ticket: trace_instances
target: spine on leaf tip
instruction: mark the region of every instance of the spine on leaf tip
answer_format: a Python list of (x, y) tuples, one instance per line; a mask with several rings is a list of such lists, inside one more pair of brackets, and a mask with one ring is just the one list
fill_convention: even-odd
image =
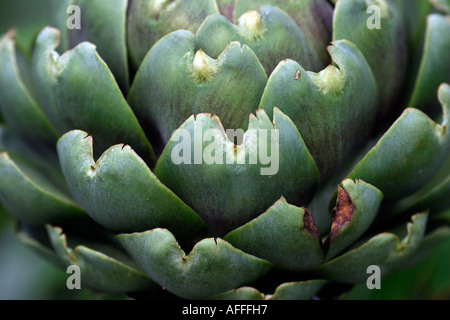
[(218, 72), (219, 68), (218, 66), (218, 62), (210, 57), (201, 49), (195, 53), (194, 58), (192, 64), (192, 74), (193, 78), (200, 82), (208, 81), (212, 79), (214, 75)]
[(263, 37), (265, 31), (266, 31), (262, 23), (262, 19), (261, 14), (254, 10), (250, 10), (243, 14), (238, 20), (238, 31), (241, 36), (251, 41), (255, 41)]
[(338, 94), (343, 91), (344, 87), (344, 81), (343, 72), (337, 68), (331, 65), (330, 65), (319, 73), (314, 73), (310, 72), (310, 77), (316, 86), (320, 88), (321, 91), (325, 94), (331, 93)]

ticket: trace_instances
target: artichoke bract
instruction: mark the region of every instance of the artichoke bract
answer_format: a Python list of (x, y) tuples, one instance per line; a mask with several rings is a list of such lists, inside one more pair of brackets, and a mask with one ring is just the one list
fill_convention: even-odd
[[(450, 210), (450, 22), (448, 2), (416, 0), (200, 0), (61, 0), (49, 23), (34, 39), (31, 53), (17, 44), (13, 28), (0, 39), (0, 208), (15, 218), (18, 239), (63, 269), (75, 264), (80, 268), (82, 285), (101, 292), (151, 298), (167, 297), (193, 299), (306, 299), (326, 297), (326, 290), (344, 284), (366, 283), (373, 265), (385, 276), (407, 267), (450, 236), (449, 220), (436, 218)], [(81, 15), (78, 27), (68, 28), (73, 18), (69, 6)]]

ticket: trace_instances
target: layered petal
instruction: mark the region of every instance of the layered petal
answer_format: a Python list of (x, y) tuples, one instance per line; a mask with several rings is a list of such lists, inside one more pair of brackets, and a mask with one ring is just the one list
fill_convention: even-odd
[(297, 129), (290, 119), (275, 108), (273, 124), (263, 111), (257, 112), (257, 116), (250, 116), (249, 129), (239, 137), (241, 142), (237, 145), (223, 128), (218, 118), (207, 114), (202, 114), (188, 119), (174, 134), (157, 163), (155, 170), (157, 177), (198, 213), (212, 229), (222, 234), (242, 225), (263, 212), (283, 195), (290, 203), (306, 205), (313, 195), (319, 180), (318, 170)]
[(88, 130), (96, 139), (96, 144), (101, 150), (118, 143), (129, 143), (149, 164), (155, 160), (152, 149), (131, 109), (125, 100), (109, 69), (97, 53), (94, 45), (84, 42), (73, 49), (60, 56), (54, 51), (59, 41), (59, 32), (52, 28), (46, 28), (38, 35), (33, 60), (33, 76), (38, 90), (38, 94), (43, 107), (51, 122), (61, 134), (73, 129)]
[(233, 247), (225, 241), (219, 238), (211, 239), (205, 239), (197, 243), (188, 255), (180, 248), (175, 238), (167, 229), (155, 229), (147, 232), (121, 235), (116, 237), (125, 249), (142, 269), (155, 281), (170, 292), (184, 298), (193, 299), (203, 299), (227, 291), (257, 279), (269, 271), (272, 267), (268, 262), (249, 255)]
[(117, 145), (110, 148), (96, 161), (94, 161), (93, 154), (92, 138), (86, 132), (75, 130), (64, 135), (58, 142), (58, 153), (62, 169), (67, 182), (74, 197), (84, 208), (92, 218), (100, 224), (112, 230), (129, 232), (134, 231), (142, 231), (157, 227), (168, 227), (176, 234), (184, 238), (192, 237), (202, 231), (204, 227), (202, 220), (172, 192), (158, 180), (142, 159), (128, 146)]
[(274, 106), (289, 116), (298, 128), (320, 171), (322, 181), (327, 180), (352, 149), (368, 136), (376, 113), (377, 105), (377, 86), (372, 71), (359, 49), (345, 39), (334, 43), (329, 49), (331, 55), (338, 67), (330, 65), (325, 69), (318, 73), (309, 72), (296, 62), (290, 60), (280, 63), (270, 77), (261, 101), (260, 108), (265, 110), (271, 116)]
[(189, 117), (193, 114), (208, 112), (219, 116), (225, 128), (230, 129), (244, 128), (248, 119), (248, 115), (256, 110), (267, 80), (264, 69), (251, 49), (236, 42), (230, 44), (217, 59), (212, 59), (201, 50), (195, 51), (196, 41), (195, 35), (188, 31), (181, 30), (170, 34), (159, 41), (150, 51), (143, 62), (133, 83), (128, 100), (133, 109), (141, 121), (149, 126), (154, 132), (151, 138), (160, 143), (153, 143), (164, 146), (169, 140), (172, 133)]

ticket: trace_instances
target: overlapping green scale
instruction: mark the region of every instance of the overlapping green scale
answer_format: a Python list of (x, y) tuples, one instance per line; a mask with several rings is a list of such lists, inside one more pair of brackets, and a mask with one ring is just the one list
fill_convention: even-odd
[(427, 26), (425, 36), (425, 41), (422, 58), (417, 76), (415, 80), (414, 88), (408, 106), (422, 110), (429, 111), (434, 111), (439, 108), (439, 101), (436, 97), (436, 91), (442, 83), (450, 83), (450, 67), (448, 61), (445, 57), (445, 52), (450, 52), (450, 37), (446, 36), (450, 31), (450, 16), (445, 16), (438, 14), (431, 14), (427, 16)]
[(329, 66), (318, 73), (307, 71), (297, 62), (290, 60), (281, 62), (270, 76), (259, 106), (271, 116), (274, 106), (290, 117), (299, 130), (321, 173), (321, 180), (326, 181), (353, 148), (368, 136), (377, 111), (377, 86), (371, 69), (361, 52), (355, 45), (346, 40), (335, 41), (329, 49), (332, 58), (337, 66)]
[(273, 294), (263, 294), (256, 289), (251, 287), (246, 287), (240, 288), (214, 296), (210, 299), (217, 300), (311, 300), (317, 293), (327, 282), (323, 280), (309, 280), (305, 281), (284, 283), (278, 286)]
[(158, 286), (140, 270), (123, 254), (113, 247), (108, 250), (111, 256), (109, 256), (102, 252), (97, 251), (83, 245), (78, 245), (73, 249), (68, 247), (66, 236), (61, 228), (47, 226), (48, 235), (54, 250), (65, 266), (74, 265), (80, 267), (82, 285), (88, 285), (91, 289), (99, 290), (110, 293), (127, 293), (142, 290), (155, 290)]
[(397, 200), (422, 188), (437, 172), (450, 151), (450, 134), (448, 128), (450, 113), (450, 85), (442, 84), (439, 89), (439, 99), (442, 105), (443, 117), (441, 124), (436, 123), (420, 110), (407, 108), (400, 117), (349, 174), (348, 178), (361, 179), (372, 184), (382, 191), (386, 199)]
[[(378, 86), (379, 112), (384, 114), (388, 112), (390, 108), (395, 107), (400, 100), (402, 94), (404, 79), (408, 62), (408, 52), (407, 48), (405, 27), (400, 13), (394, 0), (369, 1), (365, 0), (343, 0), (338, 2), (335, 8), (333, 24), (333, 41), (344, 39), (352, 42), (361, 50), (374, 74)], [(367, 12), (369, 8), (374, 5), (379, 9), (379, 28), (369, 27), (372, 22)]]
[(423, 239), (428, 218), (428, 214), (418, 214), (412, 217), (412, 222), (407, 224), (407, 236), (401, 240), (397, 235), (390, 233), (382, 233), (375, 236), (360, 246), (343, 254), (340, 256), (322, 265), (318, 270), (318, 274), (327, 279), (347, 283), (365, 283), (368, 278), (367, 268), (373, 265), (380, 267), (382, 277), (392, 272), (404, 262), (407, 261), (408, 257), (413, 255), (420, 246)]
[(331, 40), (333, 12), (332, 6), (325, 0), (293, 0), (289, 1), (281, 0), (235, 0), (234, 19), (236, 21), (243, 14), (249, 10), (256, 10), (262, 6), (273, 6), (279, 8), (289, 14), (303, 32), (308, 41), (320, 57), (321, 62), (325, 65), (330, 62), (327, 55), (326, 48)]
[(219, 13), (217, 5), (214, 0), (180, 0), (176, 1), (166, 0), (133, 0), (128, 9), (127, 40), (130, 53), (130, 58), (135, 69), (138, 69), (149, 49), (161, 38), (171, 32), (181, 29), (188, 30), (195, 33), (205, 18), (210, 15)]
[(0, 105), (1, 113), (6, 122), (11, 129), (29, 139), (46, 143), (52, 144), (56, 141), (58, 134), (51, 124), (30, 90), (25, 83), (21, 71), (26, 67), (20, 68), (19, 63), (21, 59), (26, 59), (20, 57), (21, 53), (16, 50), (12, 31), (0, 39), (0, 68), (2, 71), (0, 74)]
[(75, 130), (64, 135), (58, 142), (58, 153), (64, 175), (72, 193), (77, 201), (83, 204), (84, 208), (91, 217), (100, 224), (111, 230), (124, 232), (141, 231), (163, 226), (169, 228), (176, 234), (185, 238), (199, 233), (204, 227), (202, 220), (170, 190), (158, 180), (142, 159), (128, 146), (122, 145), (113, 146), (104, 152), (98, 160), (94, 162), (93, 153), (93, 140), (86, 132)]
[(152, 142), (160, 143), (164, 146), (169, 140), (172, 133), (188, 118), (193, 114), (208, 112), (219, 116), (225, 129), (232, 129), (245, 128), (250, 113), (255, 112), (267, 81), (266, 74), (257, 57), (250, 48), (237, 42), (230, 43), (220, 56), (216, 59), (212, 59), (201, 50), (196, 50), (196, 38), (194, 34), (188, 31), (180, 30), (166, 36), (152, 47), (142, 64), (134, 80), (128, 97), (128, 101), (140, 120), (152, 128), (154, 134), (150, 138)]
[(319, 56), (307, 40), (301, 29), (297, 25), (286, 13), (275, 7), (266, 6), (268, 7), (261, 7), (256, 11), (248, 11), (237, 20), (236, 25), (233, 24), (222, 15), (217, 15), (209, 16), (202, 24), (197, 33), (196, 45), (211, 57), (216, 58), (220, 55), (225, 47), (233, 41), (237, 41), (250, 47), (257, 56), (269, 76), (281, 60), (289, 58), (300, 62), (307, 70), (318, 71), (324, 67), (319, 58)]
[(157, 283), (171, 292), (183, 298), (194, 299), (206, 298), (232, 289), (255, 280), (267, 273), (273, 267), (266, 261), (249, 255), (235, 248), (225, 241), (219, 238), (212, 238), (204, 239), (197, 243), (190, 253), (186, 254), (179, 246), (174, 236), (167, 229), (155, 229), (148, 232), (120, 235), (117, 238), (137, 264)]
[(98, 54), (93, 44), (84, 42), (60, 56), (55, 50), (59, 43), (59, 31), (53, 28), (46, 27), (38, 36), (33, 56), (32, 72), (41, 104), (50, 120), (57, 130), (62, 134), (73, 129), (88, 130), (96, 139), (96, 144), (101, 151), (116, 143), (127, 143), (133, 146), (148, 163), (152, 163), (154, 159), (152, 148), (134, 114), (128, 105), (108, 67)]
[[(279, 110), (275, 108), (273, 124), (264, 111), (257, 112), (256, 116), (250, 115), (248, 131), (243, 135), (241, 144), (237, 145), (230, 141), (218, 118), (204, 113), (188, 119), (174, 134), (160, 158), (155, 169), (156, 176), (199, 214), (212, 229), (223, 234), (245, 223), (263, 212), (278, 199), (283, 196), (293, 204), (306, 205), (313, 195), (319, 181), (319, 174), (316, 166), (293, 122)], [(181, 154), (183, 158), (178, 160)]]
[(94, 1), (84, 0), (72, 0), (71, 4), (79, 7), (82, 16), (80, 29), (71, 29), (69, 32), (69, 44), (71, 48), (82, 42), (87, 41), (94, 43), (99, 54), (109, 67), (121, 89), (125, 92), (128, 91), (130, 83), (128, 67), (128, 55), (126, 43), (126, 30), (127, 0), (98, 0)]
[(61, 222), (73, 219), (82, 219), (87, 216), (80, 206), (72, 199), (65, 186), (54, 155), (50, 151), (46, 154), (43, 149), (40, 153), (33, 149), (18, 137), (0, 126), (0, 198), (2, 205), (11, 215), (20, 220), (31, 224), (42, 225), (49, 222)]

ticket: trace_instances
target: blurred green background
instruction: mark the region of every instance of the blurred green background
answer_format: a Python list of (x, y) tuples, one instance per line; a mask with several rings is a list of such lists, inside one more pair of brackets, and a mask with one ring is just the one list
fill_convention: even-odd
[(25, 300), (60, 299), (92, 299), (96, 297), (87, 289), (75, 290), (68, 290), (66, 287), (66, 282), (68, 275), (62, 270), (55, 267), (23, 245), (16, 237), (14, 233), (13, 222), (6, 214), (0, 213), (0, 300), (14, 300), (18, 299)]
[[(0, 209), (0, 300), (25, 299), (91, 299), (96, 297), (87, 289), (77, 290), (67, 290), (66, 281), (69, 275), (47, 262), (22, 244), (14, 235), (14, 225), (12, 219)], [(30, 55), (35, 37), (42, 28), (47, 25), (56, 26), (55, 19), (57, 10), (61, 10), (67, 1), (63, 0), (0, 0), (0, 35), (6, 34), (13, 27), (16, 32), (16, 44), (25, 53)]]
[[(67, 290), (66, 285), (66, 280), (68, 276), (63, 270), (58, 269), (21, 244), (14, 234), (13, 221), (4, 212), (0, 212), (0, 299), (92, 299), (97, 298), (88, 289), (76, 290)], [(368, 290), (365, 285), (356, 286), (352, 291), (343, 297), (350, 299), (450, 299), (450, 239), (434, 250), (427, 259), (410, 269), (392, 275), (381, 281), (381, 290)], [(17, 44), (23, 51), (31, 53), (33, 41), (42, 27), (48, 25), (57, 26), (56, 13), (65, 8), (68, 0), (0, 0), (0, 34), (6, 33), (11, 27), (15, 27)], [(59, 25), (65, 21), (59, 21)]]

